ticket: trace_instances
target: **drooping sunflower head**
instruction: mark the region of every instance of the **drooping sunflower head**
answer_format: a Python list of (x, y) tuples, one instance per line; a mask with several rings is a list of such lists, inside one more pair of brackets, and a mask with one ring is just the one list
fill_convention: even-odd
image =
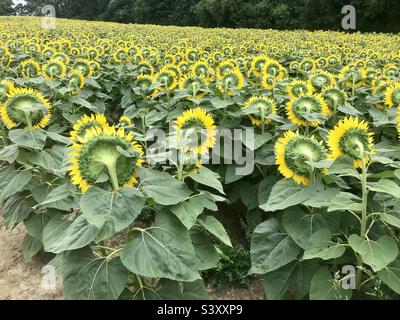
[(309, 95), (313, 94), (314, 90), (313, 86), (312, 86), (308, 83), (304, 81), (299, 80), (295, 80), (287, 86), (287, 92), (291, 99), (295, 99), (301, 96), (302, 95)]
[(329, 114), (333, 114), (337, 111), (338, 107), (343, 106), (346, 102), (347, 97), (346, 93), (342, 90), (334, 86), (326, 88), (322, 91), (322, 95), (325, 100), (326, 101), (329, 108)]
[(97, 127), (87, 130), (84, 138), (79, 138), (79, 141), (72, 146), (73, 151), (70, 154), (70, 163), (71, 165), (69, 169), (73, 184), (79, 186), (82, 192), (86, 192), (93, 185), (102, 183), (109, 184), (115, 192), (121, 188), (136, 186), (137, 180), (137, 176), (134, 170), (143, 163), (142, 159), (143, 153), (142, 147), (133, 140), (133, 133), (126, 134), (124, 128), (107, 127)]
[(201, 99), (207, 93), (203, 90), (208, 86), (209, 82), (204, 76), (199, 76), (195, 74), (188, 74), (180, 79), (180, 89), (185, 90), (189, 93), (191, 98), (197, 99)]
[(2, 121), (10, 128), (21, 126), (27, 128), (44, 128), (49, 122), (51, 118), (51, 106), (49, 101), (39, 92), (30, 88), (13, 88), (8, 95), (8, 98), (1, 108), (1, 113)]
[(201, 60), (192, 65), (191, 70), (195, 75), (204, 77), (205, 78), (212, 78), (212, 69), (208, 64), (206, 61), (203, 61)]
[(125, 116), (122, 116), (119, 120), (119, 127), (128, 127), (132, 125), (132, 121), (129, 117)]
[(137, 72), (141, 75), (146, 75), (153, 76), (154, 74), (154, 69), (152, 65), (150, 63), (146, 62), (142, 62), (138, 64), (137, 68)]
[(61, 78), (65, 77), (66, 73), (66, 65), (60, 60), (50, 60), (43, 68), (43, 73), (44, 77), (48, 80), (54, 80), (58, 78)]
[(312, 137), (301, 136), (298, 132), (289, 131), (283, 134), (284, 136), (278, 140), (275, 147), (276, 157), (276, 163), (279, 167), (278, 169), (283, 176), (288, 179), (293, 179), (298, 184), (302, 184), (306, 185), (310, 184), (313, 179), (318, 172), (322, 172), (324, 170), (316, 169), (307, 162), (319, 162), (326, 159), (326, 152), (323, 144)]
[(136, 79), (136, 85), (142, 89), (143, 90), (149, 90), (153, 83), (153, 77), (152, 77), (148, 75), (138, 75)]
[(322, 90), (322, 89), (327, 87), (334, 86), (336, 82), (334, 77), (331, 73), (324, 71), (319, 70), (314, 72), (310, 75), (308, 82), (315, 90)]
[(317, 127), (322, 121), (324, 115), (329, 115), (329, 108), (324, 100), (321, 95), (303, 95), (294, 99), (287, 103), (286, 109), (289, 120), (294, 124), (300, 126), (310, 126)]
[(370, 154), (374, 154), (375, 152), (373, 148), (373, 133), (369, 132), (368, 122), (360, 121), (358, 117), (348, 117), (338, 123), (334, 129), (329, 132), (328, 139), (328, 144), (330, 151), (329, 159), (334, 161), (343, 155), (347, 155), (354, 159), (354, 164), (356, 168), (362, 167), (362, 162), (363, 158), (367, 162)]
[(161, 91), (168, 90), (166, 91), (171, 91), (175, 89), (178, 83), (176, 78), (176, 74), (171, 70), (164, 70), (155, 75), (155, 82), (159, 83), (162, 85), (157, 89)]
[(118, 63), (122, 63), (127, 61), (129, 57), (129, 56), (126, 49), (124, 48), (120, 48), (122, 49), (118, 49), (115, 53), (114, 51), (113, 58), (114, 62)]
[(257, 126), (261, 126), (263, 124), (269, 124), (273, 121), (268, 117), (271, 115), (276, 114), (277, 110), (276, 106), (273, 100), (267, 97), (260, 96), (256, 96), (251, 98), (247, 101), (243, 107), (243, 109), (250, 119), (253, 125)]
[(231, 96), (235, 94), (233, 90), (239, 90), (243, 88), (244, 86), (244, 77), (240, 70), (238, 68), (234, 68), (233, 71), (227, 73), (223, 76), (218, 78), (219, 83), (218, 88), (221, 93), (226, 94)]
[(214, 121), (211, 115), (207, 114), (206, 110), (199, 108), (186, 110), (182, 115), (177, 118), (176, 127), (178, 139), (187, 141), (187, 145), (181, 149), (185, 151), (189, 151), (195, 154), (204, 154), (215, 145), (215, 127)]
[(91, 65), (91, 61), (84, 59), (77, 59), (73, 65), (72, 69), (81, 71), (84, 77), (87, 78), (91, 76), (93, 71)]
[(316, 64), (314, 60), (310, 59), (307, 58), (307, 59), (302, 60), (300, 64), (299, 65), (299, 69), (303, 72), (309, 72), (315, 69), (316, 68)]
[(69, 75), (68, 87), (72, 90), (73, 93), (77, 93), (83, 88), (85, 84), (85, 80), (84, 76), (82, 72), (78, 70), (72, 70)]
[(64, 54), (66, 53), (60, 52), (55, 53), (52, 57), (53, 60), (58, 60), (62, 61), (66, 66), (69, 62), (70, 60), (68, 56), (68, 55)]
[(388, 107), (400, 107), (400, 83), (398, 82), (397, 82), (387, 87), (385, 99), (385, 102)]
[(22, 76), (26, 79), (30, 79), (28, 78), (40, 76), (41, 70), (41, 68), (38, 62), (32, 59), (29, 59), (22, 62), (21, 63), (21, 70)]
[(383, 75), (392, 79), (397, 79), (400, 75), (400, 70), (396, 65), (392, 64), (388, 64), (384, 69), (383, 71)]
[(362, 86), (366, 77), (365, 70), (363, 69), (358, 69), (353, 65), (349, 65), (345, 67), (341, 70), (340, 77), (340, 81), (344, 83), (344, 85), (348, 88), (358, 88)]
[(89, 115), (91, 116), (85, 115), (73, 125), (73, 130), (70, 134), (70, 138), (71, 142), (75, 143), (79, 143), (79, 139), (84, 139), (87, 132), (87, 130), (98, 127), (101, 128), (109, 127), (107, 120), (104, 115), (98, 114), (94, 115), (94, 114)]

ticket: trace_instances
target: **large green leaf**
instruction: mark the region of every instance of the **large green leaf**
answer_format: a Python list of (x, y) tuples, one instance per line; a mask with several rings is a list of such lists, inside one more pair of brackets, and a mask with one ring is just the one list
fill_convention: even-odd
[(12, 145), (3, 147), (0, 150), (0, 161), (5, 161), (11, 163), (13, 163), (17, 158), (19, 153), (18, 146), (14, 145)]
[(251, 272), (257, 274), (264, 274), (278, 269), (297, 259), (298, 256), (301, 250), (289, 236), (280, 232), (278, 223), (276, 219), (270, 219), (260, 224), (254, 231), (251, 241), (251, 255), (252, 267)]
[(45, 251), (53, 253), (59, 253), (79, 249), (85, 247), (95, 239), (99, 231), (96, 227), (88, 223), (84, 216), (80, 216), (74, 221), (67, 220), (62, 215), (58, 215), (53, 217), (43, 230), (43, 242)]
[(84, 193), (81, 199), (80, 204), (83, 215), (89, 223), (97, 227), (100, 231), (97, 240), (100, 241), (104, 240), (112, 236), (126, 228), (135, 221), (135, 220), (141, 212), (145, 203), (145, 199), (139, 191), (133, 188), (128, 188), (117, 191), (118, 192), (108, 191), (97, 187), (93, 187)]
[(381, 213), (380, 216), (381, 220), (393, 226), (400, 229), (400, 217), (396, 216), (392, 214)]
[(263, 281), (263, 285), (267, 300), (283, 300), (289, 289), (294, 295), (295, 299), (303, 299), (309, 292), (312, 278), (319, 267), (319, 263), (314, 260), (309, 261), (296, 261), (292, 262), (287, 265), (280, 268), (265, 275)]
[[(59, 186), (51, 190), (48, 193), (46, 192), (45, 196), (37, 206), (44, 206), (48, 208), (52, 208), (61, 210), (68, 211), (75, 205), (76, 205), (74, 197), (75, 187), (68, 183)], [(49, 186), (43, 186), (48, 187)]]
[(400, 260), (397, 260), (385, 267), (385, 268), (378, 272), (378, 276), (380, 280), (384, 283), (390, 288), (398, 294), (400, 294)]
[(82, 300), (117, 300), (125, 287), (128, 280), (129, 272), (122, 264), (119, 257), (109, 259), (95, 257), (88, 248), (79, 250), (66, 252), (58, 256), (51, 262), (62, 275), (63, 277), (65, 299)]
[(321, 229), (312, 234), (307, 247), (304, 254), (303, 259), (308, 260), (318, 258), (325, 260), (335, 259), (341, 257), (345, 252), (345, 247), (343, 244), (339, 244), (332, 241), (332, 235), (330, 229)]
[(30, 235), (36, 239), (42, 241), (42, 237), (44, 228), (54, 215), (51, 211), (51, 210), (46, 211), (48, 212), (38, 213), (34, 213), (30, 214), (28, 218), (24, 220), (24, 224), (26, 229), (29, 234)]
[(362, 199), (355, 195), (350, 193), (341, 192), (331, 200), (331, 203), (328, 209), (328, 212), (341, 211), (346, 211), (361, 212), (362, 210), (362, 205), (361, 201)]
[(167, 173), (149, 169), (143, 168), (137, 169), (137, 171), (141, 181), (141, 185), (144, 192), (156, 202), (162, 205), (174, 205), (184, 201), (191, 195), (191, 192), (185, 183), (177, 180), (173, 177)]
[(3, 190), (3, 191), (0, 196), (0, 202), (2, 202), (8, 197), (19, 192), (20, 191), (31, 181), (32, 177), (32, 173), (30, 170), (26, 170), (21, 172), (14, 176), (14, 177)]
[(368, 186), (369, 190), (376, 192), (389, 194), (396, 198), (400, 198), (400, 186), (391, 180), (385, 179), (383, 179), (378, 181), (378, 183), (374, 184), (369, 184)]
[(2, 210), (5, 222), (6, 228), (9, 229), (13, 228), (16, 225), (24, 220), (29, 217), (30, 213), (33, 211), (33, 207), (35, 203), (31, 196), (27, 195), (20, 194), (16, 194), (7, 199), (7, 200), (4, 204)]
[(343, 286), (334, 279), (330, 272), (328, 267), (321, 267), (315, 274), (311, 282), (310, 295), (310, 300), (349, 300), (352, 295), (352, 291), (343, 289)]
[(186, 282), (180, 283), (176, 281), (166, 279), (162, 279), (158, 284), (159, 288), (157, 293), (160, 299), (167, 300), (208, 300), (208, 293), (206, 288), (205, 288), (203, 280), (199, 280), (192, 282)]
[(377, 241), (369, 239), (362, 239), (357, 235), (352, 234), (349, 238), (349, 244), (354, 251), (361, 255), (364, 263), (368, 265), (376, 272), (380, 271), (383, 269), (396, 259), (399, 253), (398, 246), (395, 240), (389, 236), (384, 236), (378, 239)]
[(43, 246), (42, 242), (32, 237), (28, 234), (27, 234), (24, 239), (22, 245), (22, 249), (24, 260), (28, 262), (31, 261), (32, 258), (39, 253), (39, 252), (43, 247)]
[(216, 267), (220, 259), (220, 257), (215, 247), (212, 243), (207, 235), (203, 231), (196, 228), (193, 228), (190, 232), (191, 239), (195, 252), (197, 260), (198, 266), (198, 270), (203, 271), (201, 270), (206, 270), (211, 269)]
[(289, 235), (301, 248), (306, 249), (308, 245), (310, 238), (313, 232), (320, 229), (327, 228), (333, 232), (340, 226), (341, 216), (336, 213), (327, 213), (323, 211), (318, 211), (314, 213), (310, 214), (306, 214), (301, 208), (296, 207), (285, 210), (282, 220), (283, 225), (285, 229)]
[(272, 189), (270, 196), (267, 202), (259, 207), (266, 212), (272, 212), (282, 210), (302, 203), (309, 199), (320, 189), (319, 185), (303, 186), (299, 186), (292, 180), (283, 179), (283, 180), (278, 181)]
[(17, 129), (9, 131), (9, 139), (14, 143), (20, 147), (32, 149), (37, 150), (41, 150), (44, 148), (47, 137), (46, 131), (39, 129), (35, 129), (30, 131), (22, 129)]
[(123, 264), (133, 273), (152, 278), (165, 278), (180, 281), (194, 281), (201, 278), (198, 271), (196, 255), (189, 235), (189, 231), (183, 226), (175, 216), (169, 213), (159, 213), (156, 218), (155, 225), (151, 228), (135, 234), (134, 239), (127, 244), (123, 250), (121, 259)]
[(203, 185), (208, 186), (218, 191), (223, 194), (225, 194), (223, 188), (223, 187), (220, 181), (220, 176), (216, 173), (205, 167), (201, 167), (198, 173), (196, 173), (190, 176), (193, 180)]
[(225, 229), (224, 227), (215, 217), (211, 216), (204, 216), (199, 218), (199, 224), (204, 227), (204, 228), (218, 239), (228, 246), (232, 247), (232, 244), (228, 234)]

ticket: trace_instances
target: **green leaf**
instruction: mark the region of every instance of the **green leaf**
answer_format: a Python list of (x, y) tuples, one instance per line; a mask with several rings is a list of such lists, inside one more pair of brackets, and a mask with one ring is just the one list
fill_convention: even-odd
[(189, 232), (179, 221), (174, 215), (166, 213), (159, 213), (156, 217), (155, 225), (151, 228), (135, 234), (134, 239), (125, 246), (122, 253), (121, 259), (124, 266), (134, 273), (143, 276), (153, 278), (165, 278), (173, 280), (190, 282), (201, 278), (197, 270), (197, 261), (194, 249), (190, 239)]
[(325, 260), (336, 259), (342, 256), (345, 252), (345, 248), (344, 244), (339, 244), (332, 241), (332, 235), (330, 229), (322, 229), (313, 233), (309, 241), (308, 247), (306, 249), (304, 253), (303, 259), (308, 260), (318, 258)]
[(381, 213), (380, 216), (381, 220), (387, 223), (400, 229), (400, 218), (394, 215), (383, 213)]
[(369, 239), (362, 240), (358, 235), (353, 234), (349, 238), (349, 244), (354, 251), (360, 254), (365, 264), (369, 265), (373, 270), (375, 272), (381, 271), (383, 269), (396, 259), (399, 253), (398, 246), (395, 240), (389, 236), (384, 236), (376, 241)]
[(24, 259), (26, 262), (30, 262), (34, 256), (36, 256), (40, 251), (43, 247), (43, 246), (42, 242), (32, 237), (28, 234), (27, 234), (24, 239), (22, 245), (22, 250)]
[(166, 300), (208, 300), (208, 292), (204, 285), (203, 280), (199, 280), (192, 282), (186, 282), (180, 283), (176, 281), (165, 279), (161, 279), (159, 283), (159, 289), (157, 293), (161, 299)]
[(340, 192), (339, 190), (331, 188), (329, 188), (325, 190), (321, 190), (315, 193), (310, 199), (306, 200), (303, 204), (308, 207), (317, 208), (326, 208), (330, 206), (333, 198), (337, 196)]
[(60, 208), (57, 204), (61, 201), (65, 200), (74, 196), (74, 192), (75, 188), (69, 183), (66, 183), (52, 190), (48, 193), (43, 201), (38, 205), (36, 206), (45, 206), (49, 208)]
[(163, 205), (174, 205), (186, 200), (191, 194), (191, 192), (185, 183), (177, 180), (167, 173), (149, 169), (141, 168), (137, 170), (137, 172), (140, 178), (143, 191), (157, 203)]
[(380, 193), (385, 193), (391, 195), (396, 198), (400, 199), (400, 186), (391, 180), (386, 179), (382, 179), (375, 184), (369, 184), (368, 187), (370, 191), (372, 191)]
[(70, 300), (114, 300), (118, 299), (125, 287), (128, 280), (129, 272), (122, 264), (119, 257), (111, 259), (95, 257), (89, 248), (85, 248), (79, 250), (66, 252), (56, 257), (50, 264), (55, 266), (57, 271), (61, 273), (63, 277), (65, 299)]
[(220, 257), (215, 247), (210, 241), (209, 237), (202, 230), (196, 229), (191, 229), (190, 234), (191, 240), (194, 248), (197, 260), (197, 267), (200, 271), (212, 269), (216, 267), (220, 259)]
[(398, 294), (400, 294), (400, 260), (397, 260), (387, 266), (382, 270), (378, 272), (378, 276), (381, 281), (387, 285), (387, 286)]
[(205, 167), (201, 167), (198, 173), (199, 174), (194, 174), (190, 176), (193, 180), (203, 185), (208, 186), (218, 191), (222, 194), (225, 194), (221, 182), (219, 181), (220, 177), (218, 174)]
[(45, 252), (58, 253), (79, 249), (85, 247), (89, 244), (94, 241), (99, 231), (96, 227), (88, 223), (84, 216), (80, 216), (74, 221), (67, 220), (62, 215), (58, 215), (53, 217), (43, 230), (43, 241)]
[(206, 207), (210, 207), (210, 200), (212, 204), (216, 204), (208, 196), (204, 195), (200, 195), (189, 200), (172, 207), (169, 209), (172, 213), (176, 215), (185, 227), (189, 230), (193, 227), (197, 220), (197, 219), (203, 212)]
[(251, 241), (251, 256), (252, 266), (251, 273), (260, 274), (264, 274), (278, 269), (297, 259), (298, 256), (301, 250), (291, 238), (287, 235), (281, 233), (280, 234), (277, 219), (270, 219), (260, 224), (254, 231)]
[(222, 99), (218, 97), (215, 97), (211, 99), (211, 104), (213, 105), (214, 109), (224, 109), (228, 107), (229, 106), (233, 105), (235, 103), (233, 99)]
[(29, 159), (30, 162), (39, 166), (55, 174), (60, 177), (64, 177), (68, 167), (68, 148), (66, 147), (56, 145), (49, 149), (48, 149), (31, 153), (30, 152)]
[(283, 179), (283, 180), (278, 181), (272, 189), (270, 196), (266, 204), (260, 206), (261, 209), (267, 212), (272, 212), (282, 210), (303, 203), (309, 199), (320, 189), (319, 185), (303, 186), (299, 186), (292, 180)]
[[(362, 199), (355, 195), (350, 193), (341, 192), (331, 200), (331, 203), (328, 209), (328, 212), (341, 211), (346, 211), (361, 212), (363, 208), (361, 201)], [(361, 202), (356, 202), (356, 201), (360, 201)]]
[(340, 226), (341, 216), (335, 213), (327, 213), (323, 211), (315, 212), (317, 213), (307, 214), (300, 208), (290, 208), (285, 211), (282, 220), (282, 224), (286, 231), (289, 235), (301, 248), (305, 249), (308, 247), (309, 241), (314, 231), (320, 229), (327, 228), (333, 232)]
[(24, 220), (29, 217), (29, 214), (33, 211), (33, 207), (35, 203), (31, 197), (16, 194), (9, 197), (4, 204), (2, 209), (4, 218), (4, 222), (7, 229), (12, 229), (16, 225)]
[(30, 131), (22, 129), (17, 129), (9, 131), (9, 139), (14, 143), (20, 147), (32, 149), (37, 150), (41, 150), (44, 148), (46, 139), (47, 139), (47, 134), (45, 130), (39, 129), (34, 129)]
[(310, 295), (310, 300), (349, 300), (352, 295), (352, 290), (344, 290), (340, 282), (336, 282), (330, 272), (328, 267), (321, 267), (315, 274), (311, 282)]
[(266, 297), (269, 300), (283, 300), (289, 289), (294, 293), (295, 298), (299, 300), (304, 299), (309, 292), (312, 278), (317, 270), (319, 269), (319, 264), (315, 261), (294, 261), (285, 266), (282, 267), (265, 275), (263, 281), (263, 285)]
[(358, 177), (358, 174), (354, 167), (354, 161), (351, 157), (347, 156), (341, 156), (343, 157), (340, 157), (330, 166), (329, 170), (329, 174), (347, 175), (354, 176)]
[(19, 154), (18, 146), (14, 145), (9, 145), (11, 146), (6, 146), (1, 149), (0, 152), (0, 161), (5, 161), (11, 163), (13, 163), (17, 158)]
[(4, 189), (0, 196), (0, 202), (2, 202), (10, 196), (19, 192), (20, 191), (31, 181), (32, 177), (32, 173), (30, 170), (26, 170), (17, 174), (9, 183)]
[(228, 234), (225, 229), (224, 227), (215, 217), (211, 216), (201, 216), (198, 221), (201, 226), (202, 226), (210, 233), (225, 244), (226, 245), (232, 247), (232, 244)]
[(30, 214), (28, 218), (24, 220), (24, 224), (26, 229), (29, 234), (30, 235), (36, 239), (41, 241), (42, 243), (42, 237), (44, 228), (51, 219), (53, 215), (49, 214), (50, 209), (48, 212), (44, 213), (34, 213)]
[(89, 223), (97, 227), (100, 231), (97, 238), (97, 241), (101, 241), (107, 239), (126, 228), (133, 223), (141, 212), (145, 203), (145, 199), (139, 191), (133, 188), (128, 188), (117, 191), (118, 192), (108, 191), (97, 187), (93, 187), (84, 193), (81, 199), (80, 204), (83, 215)]

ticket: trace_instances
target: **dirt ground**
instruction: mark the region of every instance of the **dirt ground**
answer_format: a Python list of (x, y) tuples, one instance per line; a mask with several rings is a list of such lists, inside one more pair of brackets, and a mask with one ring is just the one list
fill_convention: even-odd
[[(18, 226), (11, 232), (5, 230), (2, 218), (0, 218), (0, 300), (53, 300), (62, 299), (62, 286), (59, 280), (56, 290), (49, 290), (42, 287), (41, 282), (41, 273), (43, 264), (40, 258), (34, 258), (32, 262), (26, 263), (23, 258), (21, 249), (25, 233), (23, 226)], [(237, 289), (233, 288), (224, 290), (209, 289), (210, 299), (217, 300), (255, 300), (263, 298), (262, 287), (259, 282), (255, 282), (251, 288), (247, 289)]]

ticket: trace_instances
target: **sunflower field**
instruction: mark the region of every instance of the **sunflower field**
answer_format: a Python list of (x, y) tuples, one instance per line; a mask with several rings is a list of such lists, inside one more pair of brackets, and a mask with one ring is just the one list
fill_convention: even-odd
[[(51, 265), (62, 275), (65, 299), (208, 299), (208, 293), (202, 275), (216, 268), (226, 249), (236, 245), (224, 217), (231, 216), (235, 226), (243, 231), (249, 256), (249, 273), (262, 281), (266, 299), (400, 299), (400, 142), (399, 138), (400, 76), (400, 35), (298, 31), (206, 29), (75, 21), (58, 19), (56, 29), (42, 29), (40, 18), (2, 17), (0, 21), (0, 114), (1, 138), (0, 161), (0, 212), (8, 230), (22, 223), (27, 231), (22, 250), (27, 260), (44, 251), (52, 256)], [(207, 163), (204, 157), (218, 147), (221, 130), (240, 130), (253, 133), (254, 139), (239, 138), (239, 151), (230, 157)], [(242, 154), (252, 154), (253, 171), (238, 175)], [(186, 135), (187, 131), (195, 134), (197, 145)], [(154, 132), (165, 132), (165, 137), (156, 139)], [(164, 152), (154, 152), (154, 144)], [(157, 161), (160, 156), (169, 161)]]

